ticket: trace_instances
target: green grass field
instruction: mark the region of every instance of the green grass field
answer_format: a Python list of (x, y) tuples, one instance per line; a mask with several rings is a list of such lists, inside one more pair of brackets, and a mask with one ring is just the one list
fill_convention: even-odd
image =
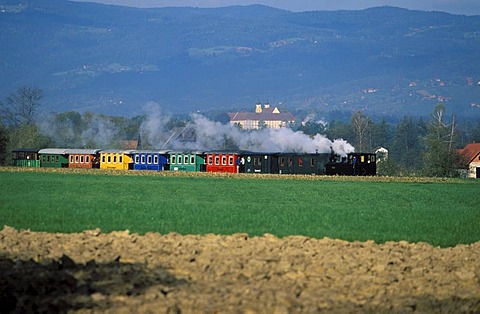
[(440, 246), (449, 246), (480, 241), (480, 180), (449, 180), (394, 178), (315, 177), (226, 175), (212, 176), (204, 174), (191, 175), (137, 172), (133, 173), (103, 171), (41, 170), (20, 171), (14, 168), (0, 168), (0, 223), (19, 229), (54, 232), (78, 232), (89, 229), (99, 228), (104, 232), (127, 229), (142, 234), (148, 232), (195, 234), (215, 233), (220, 234), (247, 233), (252, 236), (270, 233), (280, 237), (290, 235), (304, 235), (318, 238), (327, 237), (352, 241), (374, 240), (379, 243), (390, 241), (426, 242)]

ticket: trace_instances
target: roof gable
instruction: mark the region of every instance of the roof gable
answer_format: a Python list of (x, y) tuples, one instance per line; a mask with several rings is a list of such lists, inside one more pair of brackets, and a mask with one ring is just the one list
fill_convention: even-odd
[(458, 152), (459, 153), (464, 156), (466, 162), (470, 163), (475, 160), (479, 155), (480, 157), (480, 143), (470, 143), (472, 144), (467, 144), (465, 148), (463, 149), (459, 149)]

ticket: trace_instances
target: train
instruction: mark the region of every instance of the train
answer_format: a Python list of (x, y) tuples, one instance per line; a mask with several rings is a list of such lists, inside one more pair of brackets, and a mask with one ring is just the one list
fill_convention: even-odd
[(219, 150), (209, 151), (183, 150), (120, 150), (53, 148), (45, 148), (43, 149), (17, 149), (12, 152), (13, 165), (20, 167), (71, 168), (125, 170), (175, 171), (194, 172), (212, 172), (266, 174), (320, 175), (376, 176), (376, 154), (353, 152), (341, 156), (333, 152), (327, 153), (266, 152), (242, 151), (223, 151)]

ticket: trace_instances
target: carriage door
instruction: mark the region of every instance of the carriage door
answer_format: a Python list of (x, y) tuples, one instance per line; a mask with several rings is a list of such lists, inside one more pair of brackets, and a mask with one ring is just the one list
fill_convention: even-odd
[(476, 178), (480, 178), (480, 167), (476, 167)]
[(262, 158), (261, 165), (261, 172), (264, 173), (270, 173), (270, 160), (268, 156), (269, 155), (264, 155), (260, 157)]

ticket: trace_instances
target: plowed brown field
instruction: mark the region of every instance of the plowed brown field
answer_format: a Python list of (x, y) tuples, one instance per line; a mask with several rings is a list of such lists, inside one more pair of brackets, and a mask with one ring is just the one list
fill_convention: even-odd
[(350, 242), (328, 239), (316, 239), (298, 236), (279, 238), (269, 235), (250, 237), (244, 234), (203, 236), (149, 233), (143, 236), (125, 231), (105, 234), (96, 229), (76, 234), (57, 234), (16, 230), (5, 226), (0, 233), (0, 297), (1, 311), (22, 313), (29, 312), (191, 313), (276, 313), (363, 312), (480, 313), (480, 242), (448, 248), (436, 248), (424, 243), (390, 242), (381, 245), (371, 242)]

